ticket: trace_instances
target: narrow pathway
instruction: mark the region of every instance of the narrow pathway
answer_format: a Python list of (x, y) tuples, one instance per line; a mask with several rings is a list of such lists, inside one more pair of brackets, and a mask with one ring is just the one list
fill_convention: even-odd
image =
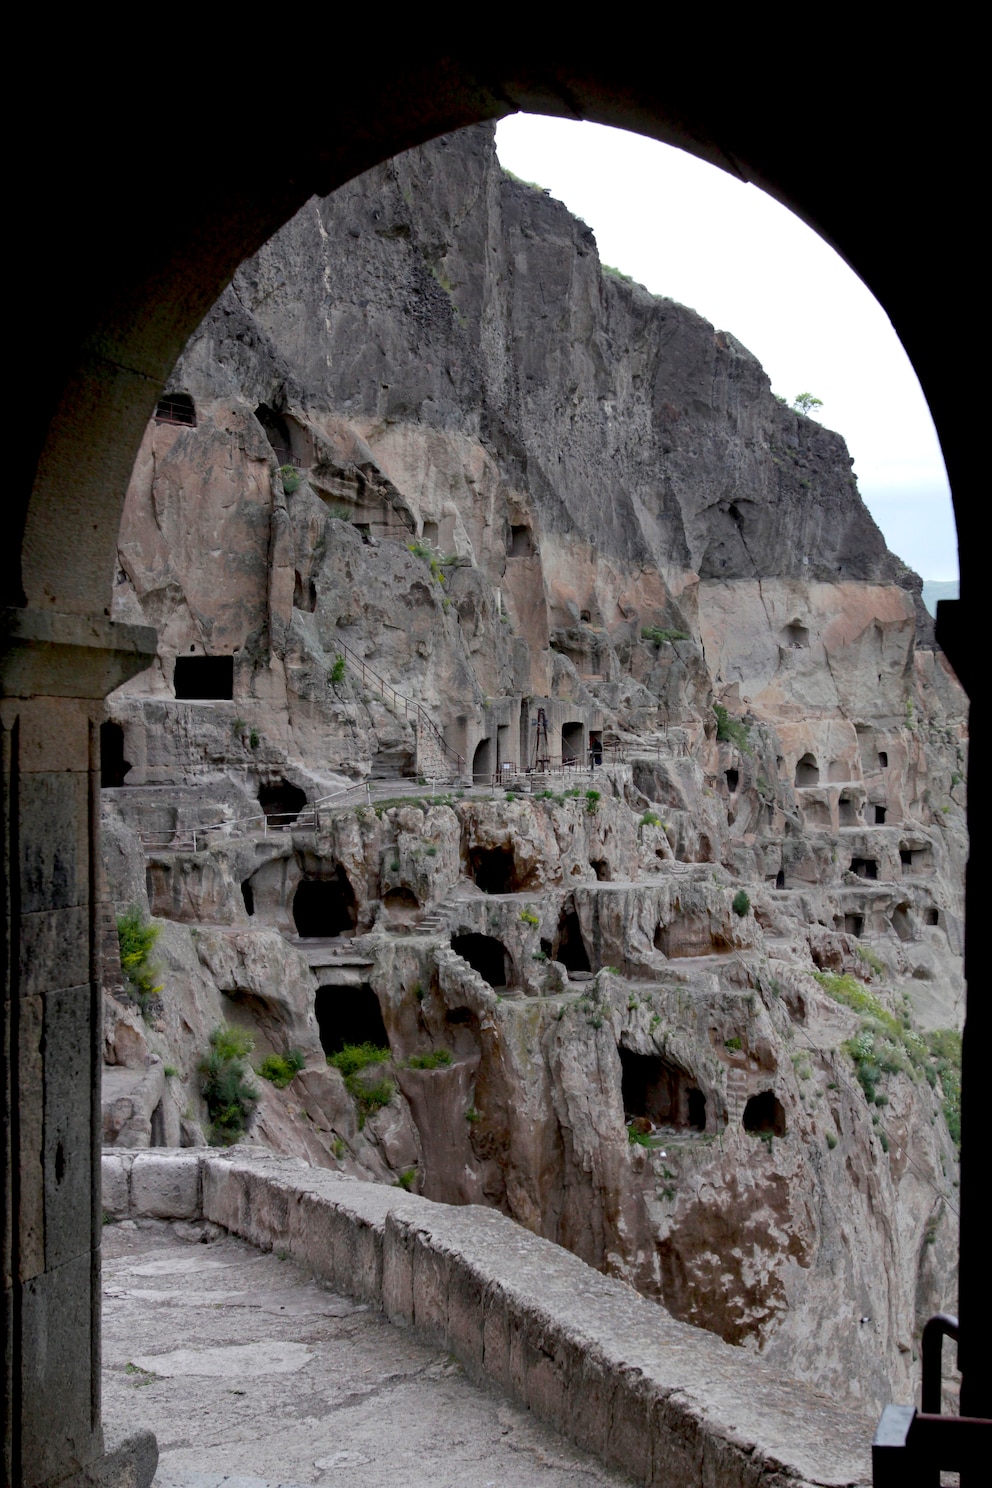
[(161, 1455), (153, 1488), (299, 1488), (303, 1485), (405, 1488), (635, 1488), (631, 1480), (600, 1465), (491, 1388), (472, 1384), (455, 1360), (350, 1299), (333, 1293), (276, 1253), (265, 1254), (209, 1225), (142, 1220), (109, 1225), (103, 1230), (103, 1416), (121, 1427), (154, 1429)]

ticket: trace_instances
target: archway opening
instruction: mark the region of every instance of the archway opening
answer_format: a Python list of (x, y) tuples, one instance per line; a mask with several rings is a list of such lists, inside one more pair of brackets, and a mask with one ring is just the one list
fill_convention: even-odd
[(125, 778), (131, 768), (131, 764), (125, 757), (124, 731), (121, 725), (111, 720), (107, 720), (100, 725), (100, 754), (101, 788), (117, 788), (125, 785)]
[(773, 1091), (769, 1089), (752, 1096), (746, 1103), (742, 1123), (745, 1131), (753, 1134), (785, 1137), (787, 1128), (784, 1109)]
[(494, 770), (494, 747), (492, 738), (486, 737), (480, 741), (474, 752), (472, 769), (473, 783), (478, 784), (485, 784), (490, 781)]
[(591, 973), (591, 967), (578, 915), (573, 902), (563, 907), (559, 919), (554, 945), (554, 959), (563, 964), (570, 973)]
[(820, 772), (815, 757), (809, 753), (805, 753), (797, 763), (795, 775), (795, 786), (801, 788), (817, 786), (820, 780)]
[(327, 985), (319, 987), (315, 995), (314, 1008), (322, 1047), (326, 1055), (337, 1053), (347, 1045), (371, 1043), (379, 1047), (388, 1047), (389, 1042), (378, 997), (370, 984), (362, 983), (359, 987)]
[(452, 949), (472, 966), (475, 971), (496, 991), (510, 985), (510, 958), (503, 944), (497, 938), (473, 932), (452, 936)]
[(258, 800), (267, 821), (272, 825), (287, 826), (293, 823), (307, 804), (307, 797), (305, 791), (282, 778), (281, 780), (261, 785), (258, 792)]
[(514, 856), (511, 846), (493, 848), (473, 848), (470, 852), (470, 867), (472, 876), (476, 884), (485, 894), (498, 895), (518, 892), (520, 888), (517, 878)]
[(299, 883), (294, 896), (292, 910), (297, 932), (302, 938), (334, 938), (353, 934), (357, 920), (357, 910), (353, 891), (343, 869), (339, 868), (333, 875), (305, 878)]
[(704, 1131), (706, 1124), (706, 1097), (691, 1076), (681, 1068), (657, 1055), (646, 1055), (620, 1047), (622, 1097), (626, 1120), (645, 1118), (657, 1127), (662, 1126), (684, 1131)]

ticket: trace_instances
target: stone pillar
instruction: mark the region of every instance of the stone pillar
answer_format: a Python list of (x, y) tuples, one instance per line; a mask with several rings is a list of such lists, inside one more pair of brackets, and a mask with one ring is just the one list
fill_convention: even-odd
[[(94, 618), (10, 609), (0, 613), (0, 757), (5, 898), (3, 928), (5, 984), (3, 1057), (5, 1170), (2, 1237), (5, 1386), (8, 1405), (4, 1445), (4, 1480), (32, 1488), (57, 1482), (110, 1482), (122, 1464), (105, 1456), (100, 1410), (100, 1061), (98, 824), (99, 820), (99, 732), (106, 693), (147, 666), (155, 654), (155, 631)], [(131, 1479), (143, 1483), (155, 1447), (147, 1432), (135, 1451), (145, 1464)]]

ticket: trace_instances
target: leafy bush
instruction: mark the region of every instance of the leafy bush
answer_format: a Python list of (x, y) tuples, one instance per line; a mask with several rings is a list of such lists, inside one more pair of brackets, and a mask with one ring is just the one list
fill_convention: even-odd
[(735, 895), (732, 904), (732, 909), (738, 916), (742, 918), (748, 914), (751, 906), (751, 902), (748, 895), (744, 889), (740, 889)]
[(199, 1070), (202, 1077), (201, 1092), (206, 1103), (211, 1125), (210, 1140), (212, 1145), (223, 1146), (236, 1142), (246, 1129), (258, 1100), (258, 1093), (251, 1080), (246, 1060), (253, 1047), (253, 1039), (242, 1031), (226, 1025), (214, 1029), (210, 1036), (210, 1050), (200, 1063)]
[(406, 1062), (408, 1068), (415, 1069), (430, 1070), (450, 1066), (453, 1060), (452, 1052), (444, 1046), (435, 1050), (422, 1054), (411, 1055)]
[(717, 718), (717, 740), (721, 742), (731, 742), (743, 753), (748, 755), (752, 755), (752, 747), (749, 736), (749, 726), (739, 720), (731, 719), (727, 709), (721, 705), (715, 703), (714, 712)]
[(534, 911), (532, 906), (528, 905), (525, 909), (521, 911), (519, 917), (522, 922), (535, 927), (539, 925), (540, 921), (539, 917)]
[(647, 810), (642, 817), (640, 824), (643, 827), (652, 827), (661, 825), (661, 820), (659, 816), (651, 810)]
[(343, 654), (338, 654), (335, 659), (330, 676), (331, 683), (336, 686), (344, 680), (346, 673), (346, 660)]
[(739, 1052), (742, 1048), (742, 1041), (740, 1036), (734, 1036), (723, 1041), (726, 1049)]
[(273, 1054), (266, 1056), (256, 1068), (256, 1073), (280, 1089), (285, 1088), (304, 1067), (305, 1060), (301, 1051), (293, 1048), (287, 1055)]
[(689, 634), (682, 630), (653, 626), (655, 627), (642, 627), (641, 634), (642, 639), (649, 640), (658, 648), (662, 645), (676, 641), (689, 639)]
[(586, 808), (589, 813), (595, 813), (598, 808), (598, 805), (601, 798), (601, 793), (594, 789), (590, 789), (585, 792)]
[(293, 464), (287, 464), (280, 467), (278, 472), (281, 479), (284, 494), (288, 496), (294, 494), (302, 483), (303, 477), (300, 471)]
[(354, 1100), (359, 1112), (358, 1124), (360, 1131), (364, 1126), (366, 1117), (389, 1103), (396, 1091), (392, 1081), (385, 1077), (375, 1080), (362, 1076), (369, 1067), (388, 1063), (391, 1057), (389, 1048), (376, 1046), (369, 1041), (359, 1045), (345, 1045), (341, 1051), (327, 1057), (327, 1064), (338, 1069), (344, 1078), (346, 1088)]
[(416, 1178), (417, 1172), (415, 1167), (408, 1167), (402, 1171), (393, 1186), (399, 1187), (408, 1192), (412, 1191)]
[(150, 999), (162, 991), (161, 984), (156, 985), (158, 970), (150, 960), (152, 950), (161, 932), (161, 927), (152, 923), (146, 923), (138, 906), (133, 906), (117, 918), (117, 925), (121, 966), (128, 980), (132, 992), (144, 1011)]

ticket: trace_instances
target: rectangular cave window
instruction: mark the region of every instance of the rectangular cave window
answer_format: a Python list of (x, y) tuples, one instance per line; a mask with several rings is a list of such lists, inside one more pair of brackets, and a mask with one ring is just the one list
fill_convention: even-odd
[(229, 656), (181, 656), (176, 659), (174, 677), (175, 697), (181, 700), (228, 700), (233, 698), (234, 658)]
[(886, 806), (875, 805), (874, 810), (874, 820), (876, 825), (881, 825), (885, 823), (886, 815)]
[(851, 872), (862, 878), (873, 880), (877, 880), (878, 874), (877, 860), (858, 858), (853, 858), (851, 862)]
[(878, 763), (880, 768), (887, 768), (888, 764), (888, 756), (886, 751), (879, 751), (878, 756)]

